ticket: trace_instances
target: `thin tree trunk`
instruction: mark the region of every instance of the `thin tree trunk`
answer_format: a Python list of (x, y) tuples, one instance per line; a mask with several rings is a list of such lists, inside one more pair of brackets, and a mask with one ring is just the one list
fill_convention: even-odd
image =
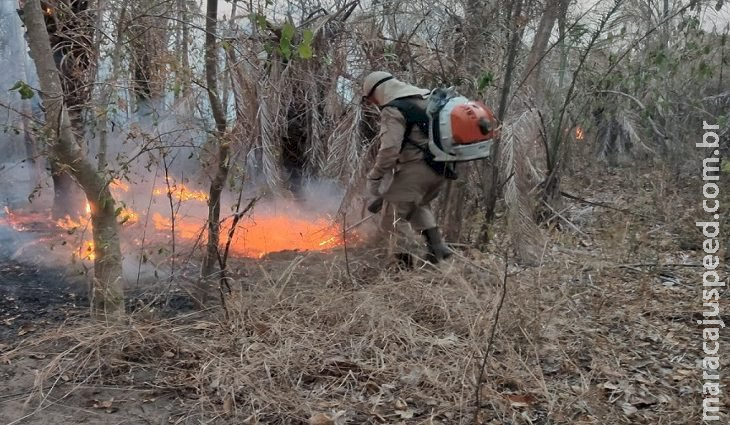
[(29, 107), (23, 111), (25, 115), (22, 120), (23, 126), (25, 152), (30, 165), (28, 168), (30, 181), (33, 181), (33, 188), (30, 197), (39, 189), (42, 183), (42, 179), (43, 171), (42, 162), (36, 141), (33, 132), (30, 120), (27, 116), (32, 113)]
[[(507, 111), (510, 89), (512, 82), (517, 54), (519, 50), (519, 44), (522, 34), (522, 29), (517, 28), (516, 19), (521, 16), (523, 4), (523, 0), (515, 0), (511, 21), (513, 28), (505, 69), (501, 96), (498, 113), (498, 121), (503, 122)], [(482, 243), (486, 243), (488, 238), (487, 226), (494, 220), (496, 204), (500, 191), (498, 159), (500, 155), (500, 142), (497, 138), (492, 146), (491, 159), (488, 163), (486, 172), (487, 182), (485, 189), (485, 223), (482, 229), (480, 238)]]
[(91, 208), (91, 220), (94, 245), (94, 277), (90, 292), (92, 312), (96, 318), (116, 319), (124, 314), (124, 305), (122, 279), (121, 254), (118, 229), (115, 213), (115, 203), (107, 184), (78, 146), (69, 115), (64, 106), (64, 96), (60, 78), (53, 59), (48, 33), (44, 23), (40, 0), (27, 0), (24, 9), (31, 56), (35, 62), (46, 113), (46, 122), (50, 135), (49, 147), (57, 163), (63, 165), (75, 178), (83, 188)]
[(540, 86), (539, 83), (541, 71), (541, 63), (542, 59), (545, 54), (549, 40), (559, 12), (559, 4), (562, 0), (551, 0), (545, 3), (545, 8), (541, 17), (532, 47), (528, 56), (525, 68), (526, 75), (523, 79), (528, 85), (537, 90)]
[(187, 0), (180, 0), (181, 6), (182, 26), (181, 55), (184, 79), (183, 77), (181, 90), (181, 94), (184, 95), (189, 91), (190, 85), (190, 73), (189, 48), (189, 36), (190, 31), (188, 21), (189, 23), (189, 18)]
[[(229, 100), (229, 95), (231, 84), (230, 85), (231, 80), (228, 78), (224, 78), (221, 91), (222, 99), (222, 109), (227, 112), (228, 108)], [(232, 5), (231, 14), (229, 18), (228, 24), (226, 28), (229, 32), (228, 36), (230, 37), (230, 32), (232, 32), (234, 28), (235, 24), (234, 18), (237, 11), (238, 4), (238, 0), (231, 0)], [(224, 72), (230, 72), (230, 67), (236, 65), (229, 61), (228, 55), (225, 55), (225, 59)]]
[(104, 86), (100, 97), (101, 101), (104, 106), (97, 121), (97, 127), (99, 134), (98, 169), (100, 172), (106, 169), (107, 165), (108, 137), (108, 118), (109, 106), (114, 89), (114, 84), (120, 72), (123, 46), (122, 39), (124, 30), (126, 27), (126, 5), (123, 5), (117, 21), (118, 23), (116, 38), (117, 42), (114, 47), (112, 54), (111, 76)]
[(564, 81), (568, 63), (568, 44), (566, 43), (567, 17), (567, 10), (571, 0), (560, 0), (560, 11), (558, 15), (559, 42), (560, 50), (559, 80), (558, 86), (561, 90), (564, 86)]
[(230, 143), (225, 139), (227, 123), (224, 110), (219, 97), (217, 82), (218, 71), (217, 62), (216, 36), (218, 4), (218, 0), (208, 0), (206, 18), (205, 63), (207, 88), (210, 104), (216, 127), (214, 136), (218, 145), (217, 166), (216, 173), (210, 185), (208, 205), (208, 233), (206, 253), (202, 269), (202, 277), (207, 278), (213, 274), (218, 257), (218, 252), (220, 237), (220, 205), (221, 195), (229, 169)]
[[(462, 60), (468, 77), (473, 80), (477, 80), (483, 71), (485, 55), (485, 50), (488, 46), (484, 23), (492, 12), (492, 1), (467, 0), (466, 7), (466, 19), (464, 31), (465, 41)], [(466, 202), (467, 193), (463, 181), (447, 181), (446, 194), (443, 198), (444, 212), (442, 221), (444, 237), (451, 241), (459, 242), (463, 229), (463, 209)], [(459, 167), (464, 179), (469, 178), (466, 164)], [(476, 87), (472, 87), (471, 95), (476, 94)]]

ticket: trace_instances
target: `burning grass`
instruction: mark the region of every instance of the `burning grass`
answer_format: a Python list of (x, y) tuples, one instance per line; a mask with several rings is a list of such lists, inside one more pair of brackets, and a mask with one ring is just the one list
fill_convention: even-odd
[[(286, 250), (301, 251), (323, 251), (338, 247), (342, 244), (341, 229), (324, 213), (303, 212), (301, 206), (291, 201), (280, 200), (241, 219), (234, 232), (230, 247), (230, 255), (240, 257), (261, 258), (267, 254)], [(167, 241), (173, 232), (178, 246), (193, 249), (206, 243), (207, 196), (204, 192), (192, 189), (179, 183), (153, 188), (151, 197), (156, 207), (143, 211), (123, 203), (134, 190), (127, 183), (115, 180), (110, 185), (115, 197), (123, 204), (117, 211), (117, 218), (122, 227), (122, 235), (131, 240), (150, 233), (146, 240)], [(95, 258), (91, 229), (91, 212), (87, 202), (85, 215), (78, 217), (67, 216), (55, 221), (55, 227), (45, 224), (52, 221), (49, 212), (11, 211), (6, 206), (4, 220), (15, 230), (21, 232), (38, 232), (51, 236), (55, 234), (63, 237), (62, 244), (72, 247), (74, 258), (93, 262)], [(222, 245), (226, 244), (232, 222), (229, 216), (221, 222)], [(173, 202), (174, 213), (170, 215), (170, 208), (166, 196)], [(351, 241), (357, 240), (357, 232), (350, 232)], [(151, 204), (148, 198), (142, 200), (144, 204)], [(149, 224), (145, 217), (149, 215)]]

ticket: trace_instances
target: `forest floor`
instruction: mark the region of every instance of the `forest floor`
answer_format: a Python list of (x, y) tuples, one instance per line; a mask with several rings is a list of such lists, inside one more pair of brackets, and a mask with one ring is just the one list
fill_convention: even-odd
[[(701, 328), (695, 323), (701, 316), (702, 236), (693, 223), (702, 218), (700, 185), (695, 178), (668, 180), (661, 170), (632, 171), (617, 169), (565, 178), (563, 191), (616, 209), (566, 199), (562, 216), (571, 222), (552, 220), (553, 227), (543, 229), (546, 239), (539, 266), (524, 267), (502, 256), (507, 242), (498, 227), (496, 240), (483, 252), (468, 248), (440, 267), (401, 272), (385, 269), (381, 258), (362, 247), (323, 253), (278, 253), (259, 260), (241, 259), (232, 263), (232, 293), (226, 296), (227, 313), (216, 300), (216, 288), (211, 288), (211, 307), (202, 311), (182, 302), (170, 308), (150, 307), (145, 297), (130, 296), (129, 305), (135, 309), (121, 325), (91, 322), (81, 280), (57, 269), (0, 258), (0, 424), (474, 424), (693, 424), (702, 421)], [(507, 269), (506, 294), (477, 396), (477, 384)], [(730, 411), (729, 377), (724, 373), (721, 411)], [(729, 309), (726, 289), (721, 298), (721, 309)], [(720, 347), (730, 346), (726, 332)], [(725, 412), (717, 423), (730, 423)]]

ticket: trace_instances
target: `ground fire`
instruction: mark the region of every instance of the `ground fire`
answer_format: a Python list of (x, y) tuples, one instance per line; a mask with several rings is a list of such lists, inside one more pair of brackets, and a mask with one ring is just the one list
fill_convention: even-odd
[[(254, 213), (244, 217), (238, 222), (229, 246), (230, 255), (241, 257), (260, 258), (270, 253), (284, 251), (323, 251), (342, 245), (341, 229), (333, 224), (329, 217), (323, 216), (315, 218), (298, 216), (287, 207), (274, 212)], [(134, 209), (124, 204), (123, 200), (130, 191), (130, 185), (120, 181), (114, 181), (110, 186), (115, 198), (122, 204), (117, 215), (123, 233), (138, 233), (146, 228), (147, 240), (166, 243), (174, 236), (178, 247), (204, 246), (206, 239), (204, 214), (199, 213), (207, 209), (207, 194), (178, 183), (155, 187), (152, 191), (153, 200), (159, 205), (168, 205), (171, 199), (179, 212), (182, 205), (191, 205), (198, 214), (176, 213), (173, 220), (170, 214), (151, 210), (146, 212)], [(74, 247), (74, 256), (82, 260), (93, 261), (95, 257), (91, 231), (91, 211), (87, 202), (84, 217), (67, 216), (53, 223), (50, 219), (50, 214), (5, 209), (4, 221), (16, 231), (58, 235), (70, 240), (63, 243)], [(221, 246), (225, 247), (230, 233), (232, 219), (223, 219), (221, 226)]]

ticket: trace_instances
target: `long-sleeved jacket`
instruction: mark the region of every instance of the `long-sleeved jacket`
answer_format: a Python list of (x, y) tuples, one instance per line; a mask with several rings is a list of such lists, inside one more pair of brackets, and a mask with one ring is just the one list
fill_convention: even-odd
[[(400, 164), (423, 160), (423, 152), (417, 147), (409, 143), (404, 143), (404, 138), (406, 127), (405, 118), (396, 107), (384, 107), (380, 114), (380, 131), (378, 135), (379, 148), (374, 166), (368, 174), (368, 179), (379, 179), (392, 172), (398, 170)], [(428, 142), (428, 136), (421, 131), (417, 126), (413, 126), (409, 139), (423, 148), (427, 148)], [(414, 99), (420, 106), (425, 108), (426, 99)]]

